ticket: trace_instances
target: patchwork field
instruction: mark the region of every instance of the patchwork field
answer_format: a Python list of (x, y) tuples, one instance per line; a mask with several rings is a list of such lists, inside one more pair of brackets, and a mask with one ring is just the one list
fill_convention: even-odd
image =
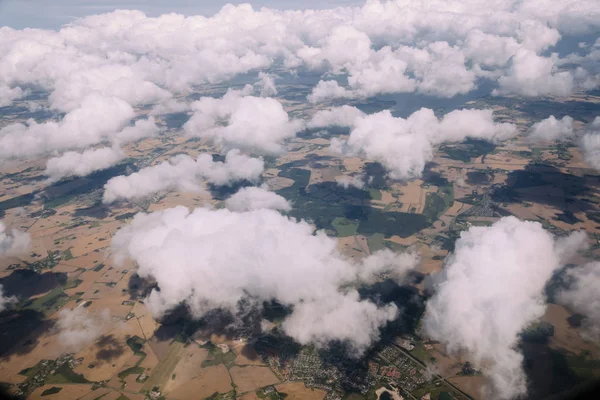
[(318, 389), (307, 388), (302, 382), (291, 382), (285, 383), (275, 386), (278, 392), (283, 393), (287, 395), (286, 399), (301, 400), (322, 400), (326, 395), (325, 391)]
[(244, 367), (235, 366), (229, 369), (233, 382), (241, 393), (258, 389), (265, 386), (274, 384), (280, 382), (268, 367), (254, 366), (242, 366)]
[(216, 393), (228, 393), (233, 389), (229, 375), (223, 364), (201, 369), (201, 373), (196, 377), (179, 387), (169, 394), (169, 398), (176, 400), (193, 400), (206, 398), (211, 396)]

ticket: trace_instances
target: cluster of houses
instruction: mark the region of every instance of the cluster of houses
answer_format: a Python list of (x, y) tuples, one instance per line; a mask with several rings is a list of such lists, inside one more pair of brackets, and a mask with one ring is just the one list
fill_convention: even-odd
[[(379, 363), (372, 361), (369, 362), (369, 370), (370, 374), (378, 378), (382, 378), (391, 383), (396, 384), (406, 392), (410, 392), (426, 383), (428, 380), (426, 372), (421, 365), (417, 363), (395, 346), (390, 344), (382, 349), (378, 354), (380, 359), (384, 361), (386, 365), (380, 365)], [(401, 339), (401, 343), (409, 348), (414, 346), (408, 340), (408, 343)]]
[[(70, 369), (74, 368), (82, 362), (83, 358), (75, 359), (72, 354), (61, 355), (61, 356), (55, 360), (42, 360), (37, 366), (32, 368), (37, 369), (33, 375), (29, 376), (27, 380), (19, 384), (13, 385), (13, 391), (16, 396), (25, 396), (34, 391), (35, 389), (44, 385), (46, 380), (47, 376), (55, 374), (59, 368), (66, 364), (67, 364)], [(27, 374), (24, 370), (22, 373)]]

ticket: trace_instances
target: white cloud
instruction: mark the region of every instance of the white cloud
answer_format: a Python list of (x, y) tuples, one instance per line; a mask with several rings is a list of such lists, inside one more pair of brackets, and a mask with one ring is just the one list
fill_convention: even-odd
[(230, 90), (223, 98), (219, 99), (205, 97), (191, 104), (194, 114), (184, 126), (185, 132), (191, 136), (209, 138), (221, 146), (246, 149), (266, 153), (277, 153), (282, 151), (281, 145), (284, 140), (293, 137), (302, 127), (302, 122), (297, 120), (290, 120), (289, 116), (278, 101), (272, 98), (264, 98), (244, 95), (243, 92)]
[[(239, 300), (248, 299), (258, 303), (273, 299), (285, 305), (293, 306), (292, 314), (283, 321), (282, 327), (287, 334), (304, 344), (312, 342), (322, 346), (333, 340), (347, 340), (359, 354), (378, 337), (378, 328), (397, 316), (395, 305), (377, 306), (369, 301), (360, 299), (352, 284), (362, 281), (372, 281), (374, 274), (389, 272), (399, 279), (412, 265), (403, 257), (397, 259), (390, 253), (371, 256), (379, 259), (365, 262), (368, 268), (344, 258), (337, 250), (336, 240), (328, 237), (322, 232), (313, 233), (313, 229), (308, 223), (288, 218), (273, 210), (263, 209), (240, 213), (227, 210), (196, 209), (192, 212), (182, 206), (150, 214), (138, 214), (131, 224), (121, 229), (113, 239), (112, 248), (117, 258), (130, 257), (137, 263), (139, 276), (152, 276), (158, 283), (161, 291), (153, 291), (145, 302), (156, 317), (184, 301), (196, 317), (200, 317), (216, 307), (236, 312)], [(234, 247), (236, 251), (225, 251)]]
[(351, 127), (357, 119), (365, 116), (366, 114), (357, 108), (352, 106), (345, 105), (340, 107), (335, 107), (328, 110), (320, 110), (315, 113), (307, 125), (308, 128), (314, 128), (332, 126), (346, 126)]
[(111, 319), (109, 310), (105, 308), (102, 312), (95, 314), (90, 314), (84, 307), (77, 307), (73, 309), (64, 309), (59, 312), (56, 324), (58, 338), (63, 348), (68, 352), (75, 353), (94, 343), (101, 335), (107, 331)]
[(431, 110), (423, 108), (405, 119), (393, 117), (388, 110), (373, 114), (355, 117), (355, 111), (350, 108), (344, 108), (317, 113), (311, 122), (311, 127), (319, 124), (336, 125), (353, 125), (348, 140), (336, 139), (331, 142), (332, 151), (352, 155), (362, 155), (369, 159), (381, 162), (394, 179), (406, 179), (420, 176), (427, 162), (432, 160), (435, 145), (449, 141), (459, 141), (469, 138), (474, 138), (497, 142), (509, 139), (517, 133), (516, 127), (512, 124), (494, 122), (492, 110), (472, 110), (466, 109), (452, 111), (439, 120)]
[(11, 105), (16, 100), (21, 98), (25, 95), (25, 91), (24, 91), (19, 87), (10, 87), (6, 85), (2, 85), (0, 82), (0, 107), (6, 107)]
[[(356, 7), (290, 12), (267, 9), (254, 10), (249, 4), (227, 5), (213, 17), (167, 14), (152, 18), (139, 11), (123, 10), (78, 19), (58, 31), (40, 30), (15, 30), (4, 26), (0, 40), (0, 87), (15, 90), (10, 94), (4, 89), (3, 105), (21, 96), (18, 87), (40, 86), (49, 90), (52, 108), (65, 112), (76, 110), (87, 96), (95, 92), (108, 97), (116, 96), (134, 106), (167, 102), (175, 95), (185, 94), (196, 85), (226, 81), (236, 75), (281, 65), (290, 70), (302, 67), (335, 74), (348, 74), (350, 90), (337, 92), (345, 96), (369, 96), (377, 93), (418, 91), (444, 97), (475, 89), (475, 78), (479, 75), (494, 81), (505, 74), (507, 60), (516, 55), (510, 80), (502, 82), (503, 90), (529, 95), (567, 91), (570, 74), (549, 73), (545, 65), (549, 60), (551, 70), (554, 62), (540, 55), (556, 44), (562, 34), (598, 31), (600, 10), (595, 0), (572, 0), (558, 3), (547, 0), (526, 0), (516, 6), (510, 1), (493, 2), (457, 0), (433, 3), (396, 0), (383, 2), (369, 1), (361, 7)], [(535, 78), (533, 82), (527, 82), (529, 75)], [(519, 83), (528, 85), (520, 89)]]
[(86, 150), (80, 153), (76, 152), (67, 152), (58, 157), (50, 158), (47, 162), (44, 174), (50, 177), (50, 181), (57, 181), (65, 177), (74, 176), (86, 176), (96, 171), (108, 168), (116, 164), (124, 158), (124, 154), (121, 149), (117, 148), (102, 147), (102, 148)]
[(573, 119), (569, 116), (565, 116), (558, 121), (553, 115), (543, 120), (538, 122), (531, 127), (528, 137), (533, 140), (537, 140), (550, 141), (566, 139), (572, 137), (574, 133), (573, 128)]
[(19, 231), (15, 229), (9, 230), (6, 227), (3, 222), (0, 222), (0, 257), (10, 257), (24, 255), (29, 250), (31, 243), (31, 237), (28, 233)]
[(420, 263), (420, 255), (415, 251), (408, 251), (404, 253), (398, 254), (388, 249), (384, 249), (374, 253), (363, 260), (358, 274), (360, 282), (373, 283), (381, 279), (391, 279), (400, 284), (403, 282), (408, 272), (414, 269)]
[(573, 311), (577, 313), (583, 314), (586, 318), (583, 323), (587, 334), (594, 340), (600, 337), (600, 291), (598, 290), (600, 283), (600, 262), (594, 262), (568, 270), (567, 277), (573, 280), (569, 288), (559, 293), (558, 298), (559, 302), (565, 305)]
[(261, 187), (252, 187), (242, 188), (224, 202), (228, 210), (240, 212), (262, 209), (270, 209), (275, 210), (290, 211), (292, 207), (290, 202), (283, 197), (275, 193), (271, 192), (265, 186)]
[(149, 167), (144, 168), (137, 172), (127, 176), (118, 176), (110, 179), (105, 186), (105, 192), (102, 200), (106, 203), (111, 203), (118, 200), (138, 200), (160, 192), (174, 190), (186, 192), (200, 193), (205, 192), (204, 181), (217, 185), (227, 185), (237, 181), (246, 180), (256, 182), (260, 177), (264, 169), (264, 161), (260, 158), (252, 158), (242, 154), (237, 150), (232, 150), (227, 153), (225, 162), (213, 162), (211, 154), (201, 154), (195, 160), (187, 155), (178, 155), (168, 161)]
[(364, 180), (364, 176), (360, 175), (356, 175), (352, 176), (343, 176), (339, 178), (337, 178), (337, 184), (347, 189), (350, 187), (353, 187), (359, 189), (363, 189), (365, 186)]
[(73, 110), (66, 114), (62, 121), (58, 122), (53, 121), (40, 123), (30, 120), (25, 124), (13, 124), (0, 129), (0, 159), (18, 158), (42, 155), (48, 152), (87, 147), (108, 140), (119, 133), (134, 116), (134, 111), (129, 104), (116, 97), (104, 97), (97, 94), (92, 94), (84, 99), (80, 107)]
[(13, 296), (5, 296), (3, 287), (0, 283), (0, 312), (6, 310), (9, 306), (17, 301), (17, 298)]
[(268, 97), (277, 95), (278, 91), (275, 82), (275, 76), (271, 74), (260, 72), (258, 77), (259, 81), (255, 85), (260, 88), (260, 95), (263, 97)]
[(462, 94), (467, 93), (476, 88), (475, 82), (476, 76), (475, 72), (467, 68), (465, 64), (466, 59), (461, 49), (454, 46), (450, 46), (447, 42), (435, 42), (430, 44), (424, 49), (405, 48), (401, 49), (409, 60), (409, 67), (420, 80), (418, 90), (423, 93), (443, 97), (452, 97), (458, 94)]
[(484, 374), (491, 379), (494, 398), (509, 399), (526, 394), (526, 380), (522, 367), (523, 357), (516, 348), (519, 333), (545, 313), (544, 287), (554, 271), (561, 266), (567, 256), (583, 246), (585, 235), (578, 234), (571, 240), (556, 241), (539, 223), (522, 221), (514, 217), (505, 217), (489, 227), (473, 227), (462, 233), (456, 243), (455, 252), (447, 258), (443, 272), (436, 279), (435, 294), (427, 303), (423, 324), (424, 331), (430, 337), (445, 343), (450, 351), (466, 350), (474, 362), (484, 367)]
[(118, 144), (120, 144), (137, 141), (143, 138), (156, 136), (159, 132), (159, 128), (156, 124), (155, 118), (151, 116), (146, 119), (140, 119), (136, 120), (133, 126), (128, 126), (119, 132), (114, 135), (112, 139)]
[(517, 94), (525, 96), (533, 96), (548, 95), (565, 96), (571, 93), (574, 85), (572, 73), (568, 71), (558, 71), (555, 64), (556, 60), (556, 56), (548, 57), (543, 57), (530, 50), (520, 49), (511, 60), (511, 65), (507, 75), (500, 77), (499, 81), (500, 87), (497, 92), (501, 94)]
[(594, 121), (587, 127), (587, 131), (584, 135), (581, 140), (580, 146), (583, 151), (586, 162), (593, 168), (600, 170), (600, 117), (596, 117)]
[(355, 98), (360, 97), (356, 92), (347, 89), (339, 85), (337, 81), (330, 80), (326, 81), (321, 80), (313, 89), (311, 93), (307, 96), (307, 100), (312, 103), (318, 103), (334, 99), (351, 99)]

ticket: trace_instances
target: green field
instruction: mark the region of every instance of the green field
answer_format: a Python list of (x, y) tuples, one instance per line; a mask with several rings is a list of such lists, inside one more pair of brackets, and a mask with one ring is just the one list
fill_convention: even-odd
[(216, 365), (223, 364), (228, 368), (234, 365), (235, 360), (236, 356), (234, 352), (230, 351), (224, 354), (221, 349), (209, 343), (202, 347), (208, 348), (210, 352), (210, 358), (203, 361), (202, 366), (203, 368)]
[(353, 236), (356, 232), (358, 227), (358, 223), (347, 219), (342, 217), (337, 217), (333, 220), (332, 225), (336, 231), (338, 237), (344, 237)]
[(70, 369), (66, 363), (60, 367), (56, 370), (55, 374), (49, 375), (46, 379), (46, 383), (90, 383), (82, 374), (77, 374)]
[(471, 161), (472, 158), (476, 158), (480, 156), (485, 155), (494, 151), (496, 147), (494, 144), (483, 140), (473, 139), (468, 139), (462, 143), (455, 145), (442, 145), (439, 150), (443, 152), (451, 159), (467, 162)]
[(64, 286), (63, 285), (63, 290), (75, 288), (76, 287), (83, 282), (83, 281), (79, 279), (76, 279), (72, 280), (68, 280)]
[(448, 185), (439, 187), (437, 193), (429, 193), (427, 194), (425, 206), (422, 214), (432, 223), (436, 221), (447, 209), (451, 207), (454, 201), (454, 191), (452, 185)]
[(410, 393), (417, 398), (420, 398), (427, 393), (431, 393), (431, 400), (436, 400), (467, 399), (468, 398), (456, 390), (449, 386), (444, 383), (438, 382), (440, 386), (436, 386), (435, 383), (432, 383), (416, 390)]
[(42, 397), (55, 394), (60, 392), (62, 389), (63, 388), (55, 387), (51, 387), (51, 388), (44, 390), (41, 395)]
[(57, 287), (43, 296), (35, 299), (31, 299), (27, 300), (21, 304), (20, 309), (30, 309), (36, 311), (41, 312), (47, 315), (50, 315), (56, 312), (65, 304), (69, 301), (69, 296), (64, 293), (62, 287)]
[(358, 233), (368, 236), (378, 233), (382, 233), (386, 237), (397, 235), (401, 237), (408, 237), (430, 225), (430, 223), (424, 215), (408, 213), (392, 212), (383, 212), (372, 208), (366, 219), (359, 224)]
[(422, 343), (417, 343), (416, 342), (415, 347), (410, 353), (411, 355), (419, 360), (424, 363), (427, 364), (431, 362), (431, 354), (423, 347)]
[(382, 198), (382, 194), (380, 190), (374, 189), (368, 189), (370, 197), (373, 200), (381, 200)]
[(63, 259), (65, 260), (69, 260), (73, 258), (73, 256), (71, 252), (71, 247), (63, 252)]
[(280, 171), (279, 176), (294, 179), (294, 185), (277, 191), (278, 194), (293, 202), (294, 208), (289, 214), (293, 217), (313, 221), (318, 229), (331, 230), (343, 235), (349, 235), (350, 229), (350, 224), (342, 224), (344, 220), (356, 221), (358, 225), (356, 232), (368, 236), (378, 233), (382, 233), (386, 237), (397, 235), (401, 237), (407, 237), (430, 225), (427, 217), (418, 214), (394, 212), (387, 212), (370, 206), (370, 201), (377, 191), (372, 192), (353, 188), (344, 188), (339, 186), (334, 182), (328, 182), (307, 186), (310, 179), (311, 171), (295, 168)]
[(146, 352), (141, 351), (145, 342), (144, 340), (137, 336), (132, 336), (134, 337), (131, 337), (126, 340), (126, 344), (130, 347), (134, 354), (135, 355), (139, 357), (137, 363), (136, 361), (135, 367), (139, 366), (147, 356)]
[(369, 248), (370, 251), (373, 252), (386, 248), (386, 244), (385, 239), (383, 234), (377, 233), (366, 237)]

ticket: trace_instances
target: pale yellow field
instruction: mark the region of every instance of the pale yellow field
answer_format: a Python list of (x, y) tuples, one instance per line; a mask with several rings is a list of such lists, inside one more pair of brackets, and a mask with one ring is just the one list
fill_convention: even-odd
[[(76, 354), (75, 358), (84, 357), (83, 362), (74, 369), (75, 372), (84, 375), (89, 381), (98, 381), (110, 379), (114, 374), (118, 373), (129, 359), (133, 356), (133, 351), (124, 343), (128, 337), (136, 335), (140, 336), (140, 331), (138, 323), (134, 318), (126, 322), (120, 323), (115, 328), (105, 333), (94, 345), (89, 346)], [(92, 368), (87, 367), (91, 364), (95, 366)]]
[(459, 214), (465, 204), (458, 201), (454, 201), (453, 205), (447, 210), (445, 214), (451, 216), (455, 216)]
[(554, 327), (554, 334), (550, 339), (549, 344), (551, 348), (560, 349), (564, 349), (574, 354), (578, 354), (583, 350), (589, 351), (595, 359), (600, 358), (600, 349), (595, 345), (584, 338), (581, 328), (572, 328), (566, 319), (572, 315), (565, 307), (554, 304), (548, 304), (542, 320), (551, 323)]
[[(38, 388), (30, 394), (29, 399), (34, 400), (55, 399), (60, 400), (65, 399), (78, 399), (84, 396), (92, 391), (92, 384), (47, 384), (43, 386)], [(60, 392), (54, 394), (42, 396), (42, 393), (46, 390), (52, 388), (52, 387), (61, 388)]]
[(400, 237), (396, 235), (394, 235), (389, 238), (385, 239), (392, 242), (397, 243), (404, 246), (411, 246), (418, 242), (419, 240), (417, 236), (415, 235), (405, 238)]
[(199, 347), (194, 344), (192, 344), (183, 349), (183, 353), (172, 374), (175, 378), (170, 377), (164, 387), (164, 392), (169, 393), (197, 376), (201, 373), (202, 364), (208, 355), (208, 350)]
[(18, 383), (25, 380), (25, 376), (19, 375), (19, 371), (33, 366), (44, 359), (53, 359), (60, 356), (63, 348), (54, 332), (48, 328), (53, 324), (44, 324), (30, 335), (30, 337), (37, 337), (36, 342), (34, 347), (24, 345), (28, 338), (24, 338), (21, 344), (17, 345), (12, 354), (9, 358), (0, 358), (0, 375), (3, 381), (9, 383)]
[(163, 388), (171, 378), (174, 371), (185, 351), (183, 342), (174, 341), (169, 346), (167, 354), (165, 356), (160, 358), (159, 362), (152, 371), (148, 380), (144, 384), (143, 388), (149, 391), (152, 387), (157, 386)]
[(455, 385), (462, 391), (466, 393), (471, 396), (475, 400), (482, 400), (485, 398), (483, 392), (486, 385), (485, 377), (481, 376), (457, 376), (448, 379), (448, 381)]
[(249, 392), (240, 397), (237, 398), (240, 400), (260, 400), (260, 399), (256, 394), (255, 392)]
[(446, 377), (453, 376), (460, 372), (462, 369), (462, 362), (470, 361), (461, 354), (448, 354), (444, 345), (440, 344), (433, 344), (433, 350), (429, 352), (432, 356), (436, 358), (436, 363), (435, 365), (441, 375)]
[(276, 386), (277, 391), (281, 393), (285, 393), (287, 395), (286, 399), (295, 400), (321, 400), (326, 396), (326, 392), (320, 389), (306, 388), (303, 382), (288, 382)]
[(230, 373), (233, 380), (240, 392), (242, 393), (280, 382), (268, 367), (254, 366), (249, 366), (241, 367), (235, 366), (230, 369)]
[(147, 354), (146, 358), (138, 365), (141, 367), (145, 369), (147, 373), (152, 371), (155, 368), (159, 361), (149, 345), (145, 342), (144, 344), (141, 351)]
[[(146, 339), (150, 339), (154, 334), (154, 333), (159, 326), (157, 322), (152, 318), (151, 314), (147, 313), (137, 319), (139, 325), (143, 335)], [(136, 316), (138, 315), (136, 312)]]
[(92, 252), (78, 257), (73, 259), (68, 260), (64, 260), (60, 263), (78, 268), (91, 269), (95, 268), (100, 262), (106, 265), (109, 264), (109, 252), (102, 250), (98, 252)]
[(252, 347), (242, 344), (237, 346), (232, 349), (237, 355), (235, 360), (235, 364), (240, 366), (247, 365), (266, 365), (256, 351)]
[(150, 204), (148, 208), (148, 212), (152, 212), (166, 209), (181, 205), (189, 208), (193, 208), (210, 204), (212, 204), (210, 193), (206, 192), (207, 193), (170, 193), (161, 198), (158, 202)]
[(228, 372), (225, 366), (221, 364), (201, 369), (199, 376), (191, 380), (178, 388), (169, 394), (169, 399), (178, 400), (192, 400), (203, 399), (210, 396), (215, 393), (226, 393), (233, 390)]
[(357, 245), (355, 236), (348, 236), (346, 237), (337, 238), (337, 247), (339, 251), (347, 257), (353, 259), (361, 259), (367, 255), (368, 255), (368, 246), (365, 245), (367, 252), (361, 247)]
[(72, 249), (71, 250), (73, 257), (78, 257), (98, 249), (103, 249), (109, 246), (112, 234), (118, 229), (116, 228), (122, 224), (118, 221), (108, 222), (97, 228), (89, 229), (89, 234), (81, 236), (78, 236)]
[(281, 177), (273, 177), (275, 178), (268, 179), (266, 182), (270, 189), (274, 191), (289, 187), (293, 185), (295, 181), (289, 178)]
[(438, 191), (437, 186), (421, 187), (423, 181), (418, 179), (406, 183), (406, 184), (398, 187), (402, 194), (398, 197), (398, 201), (403, 204), (400, 209), (401, 212), (422, 214), (425, 204), (427, 193), (433, 193)]
[(347, 172), (360, 172), (362, 169), (364, 164), (364, 160), (361, 160), (363, 159), (356, 157), (352, 157), (354, 158), (346, 158), (343, 160), (343, 164)]
[(94, 285), (96, 280), (100, 278), (103, 272), (101, 271), (97, 272), (92, 270), (88, 270), (79, 275), (78, 278), (83, 281), (75, 288), (69, 289), (65, 291), (69, 296), (73, 295), (78, 292), (86, 292)]
[(52, 268), (53, 273), (64, 273), (71, 274), (78, 270), (77, 269), (76, 267), (69, 266), (63, 263), (61, 263)]
[(80, 400), (95, 400), (105, 395), (111, 391), (111, 389), (103, 387), (100, 387), (95, 390), (90, 392), (84, 396), (79, 399)]

